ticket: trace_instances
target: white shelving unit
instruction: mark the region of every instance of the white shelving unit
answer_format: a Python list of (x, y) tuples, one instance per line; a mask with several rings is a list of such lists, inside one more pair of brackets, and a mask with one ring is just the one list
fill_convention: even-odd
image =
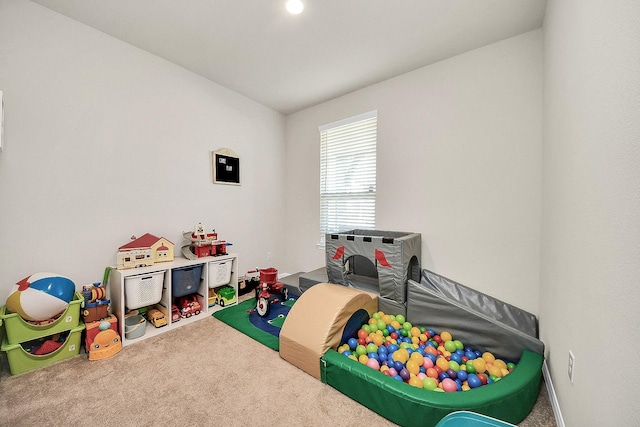
[[(238, 303), (238, 258), (236, 254), (229, 254), (212, 257), (205, 257), (192, 260), (180, 257), (175, 257), (174, 261), (168, 262), (156, 263), (152, 266), (119, 270), (112, 268), (109, 278), (109, 290), (111, 301), (111, 309), (118, 319), (118, 329), (124, 346), (132, 344), (204, 318), (216, 311)], [(147, 321), (145, 332), (143, 336), (133, 339), (127, 339), (125, 335), (125, 317), (128, 310), (126, 303), (125, 285), (126, 279), (134, 279), (138, 276), (143, 276), (163, 272), (164, 277), (161, 301), (157, 304), (161, 306), (162, 311), (166, 311), (167, 325), (157, 328)], [(182, 317), (179, 321), (172, 322), (171, 309), (173, 301), (172, 290), (172, 270), (186, 267), (202, 265), (199, 288), (195, 294), (201, 307), (201, 313), (187, 318)], [(231, 268), (230, 281), (226, 285), (234, 288), (236, 297), (234, 303), (228, 303), (223, 307), (217, 304), (209, 307), (208, 302), (210, 280), (216, 280), (219, 264), (231, 261)], [(217, 287), (222, 286), (219, 282), (215, 282)]]

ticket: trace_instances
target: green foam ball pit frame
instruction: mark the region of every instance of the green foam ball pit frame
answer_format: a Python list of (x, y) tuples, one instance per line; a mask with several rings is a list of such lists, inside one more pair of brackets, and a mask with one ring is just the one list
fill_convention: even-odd
[(522, 421), (532, 409), (538, 396), (544, 356), (528, 350), (523, 350), (521, 358), (513, 372), (493, 384), (463, 392), (441, 393), (420, 389), (398, 381), (340, 354), (333, 350), (329, 350), (320, 359), (321, 377), (322, 381), (363, 405), (391, 421), (403, 426), (436, 426), (439, 421), (450, 413), (461, 410), (474, 412), (516, 424)]

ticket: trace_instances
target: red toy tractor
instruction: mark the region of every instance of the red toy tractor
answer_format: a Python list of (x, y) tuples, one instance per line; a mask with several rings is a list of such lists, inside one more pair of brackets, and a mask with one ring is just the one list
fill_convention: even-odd
[(283, 283), (277, 282), (278, 270), (274, 268), (268, 268), (254, 270), (260, 273), (260, 284), (256, 289), (256, 312), (262, 317), (267, 316), (270, 310), (270, 304), (273, 303), (279, 302), (278, 296), (281, 296), (283, 302), (288, 299), (288, 290)]

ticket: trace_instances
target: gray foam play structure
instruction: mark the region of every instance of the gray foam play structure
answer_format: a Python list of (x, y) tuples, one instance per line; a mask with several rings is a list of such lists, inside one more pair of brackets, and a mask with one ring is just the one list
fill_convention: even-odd
[(484, 349), (509, 360), (518, 360), (524, 349), (540, 354), (544, 353), (544, 345), (538, 338), (537, 317), (523, 310), (428, 270), (420, 270), (421, 244), (421, 234), (415, 233), (370, 230), (353, 230), (346, 232), (326, 235), (326, 266), (306, 273), (298, 273), (282, 279), (287, 286), (295, 288), (301, 293), (318, 283), (333, 283), (379, 294), (379, 310), (392, 314), (404, 314), (413, 324), (427, 326), (437, 330), (447, 330), (464, 342), (475, 347)]

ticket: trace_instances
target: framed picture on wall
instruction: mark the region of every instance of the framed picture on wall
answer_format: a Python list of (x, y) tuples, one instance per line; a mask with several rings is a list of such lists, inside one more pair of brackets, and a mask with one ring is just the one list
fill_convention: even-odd
[(238, 155), (231, 150), (226, 148), (223, 148), (212, 152), (212, 163), (213, 183), (218, 184), (223, 184), (240, 185), (240, 164)]

